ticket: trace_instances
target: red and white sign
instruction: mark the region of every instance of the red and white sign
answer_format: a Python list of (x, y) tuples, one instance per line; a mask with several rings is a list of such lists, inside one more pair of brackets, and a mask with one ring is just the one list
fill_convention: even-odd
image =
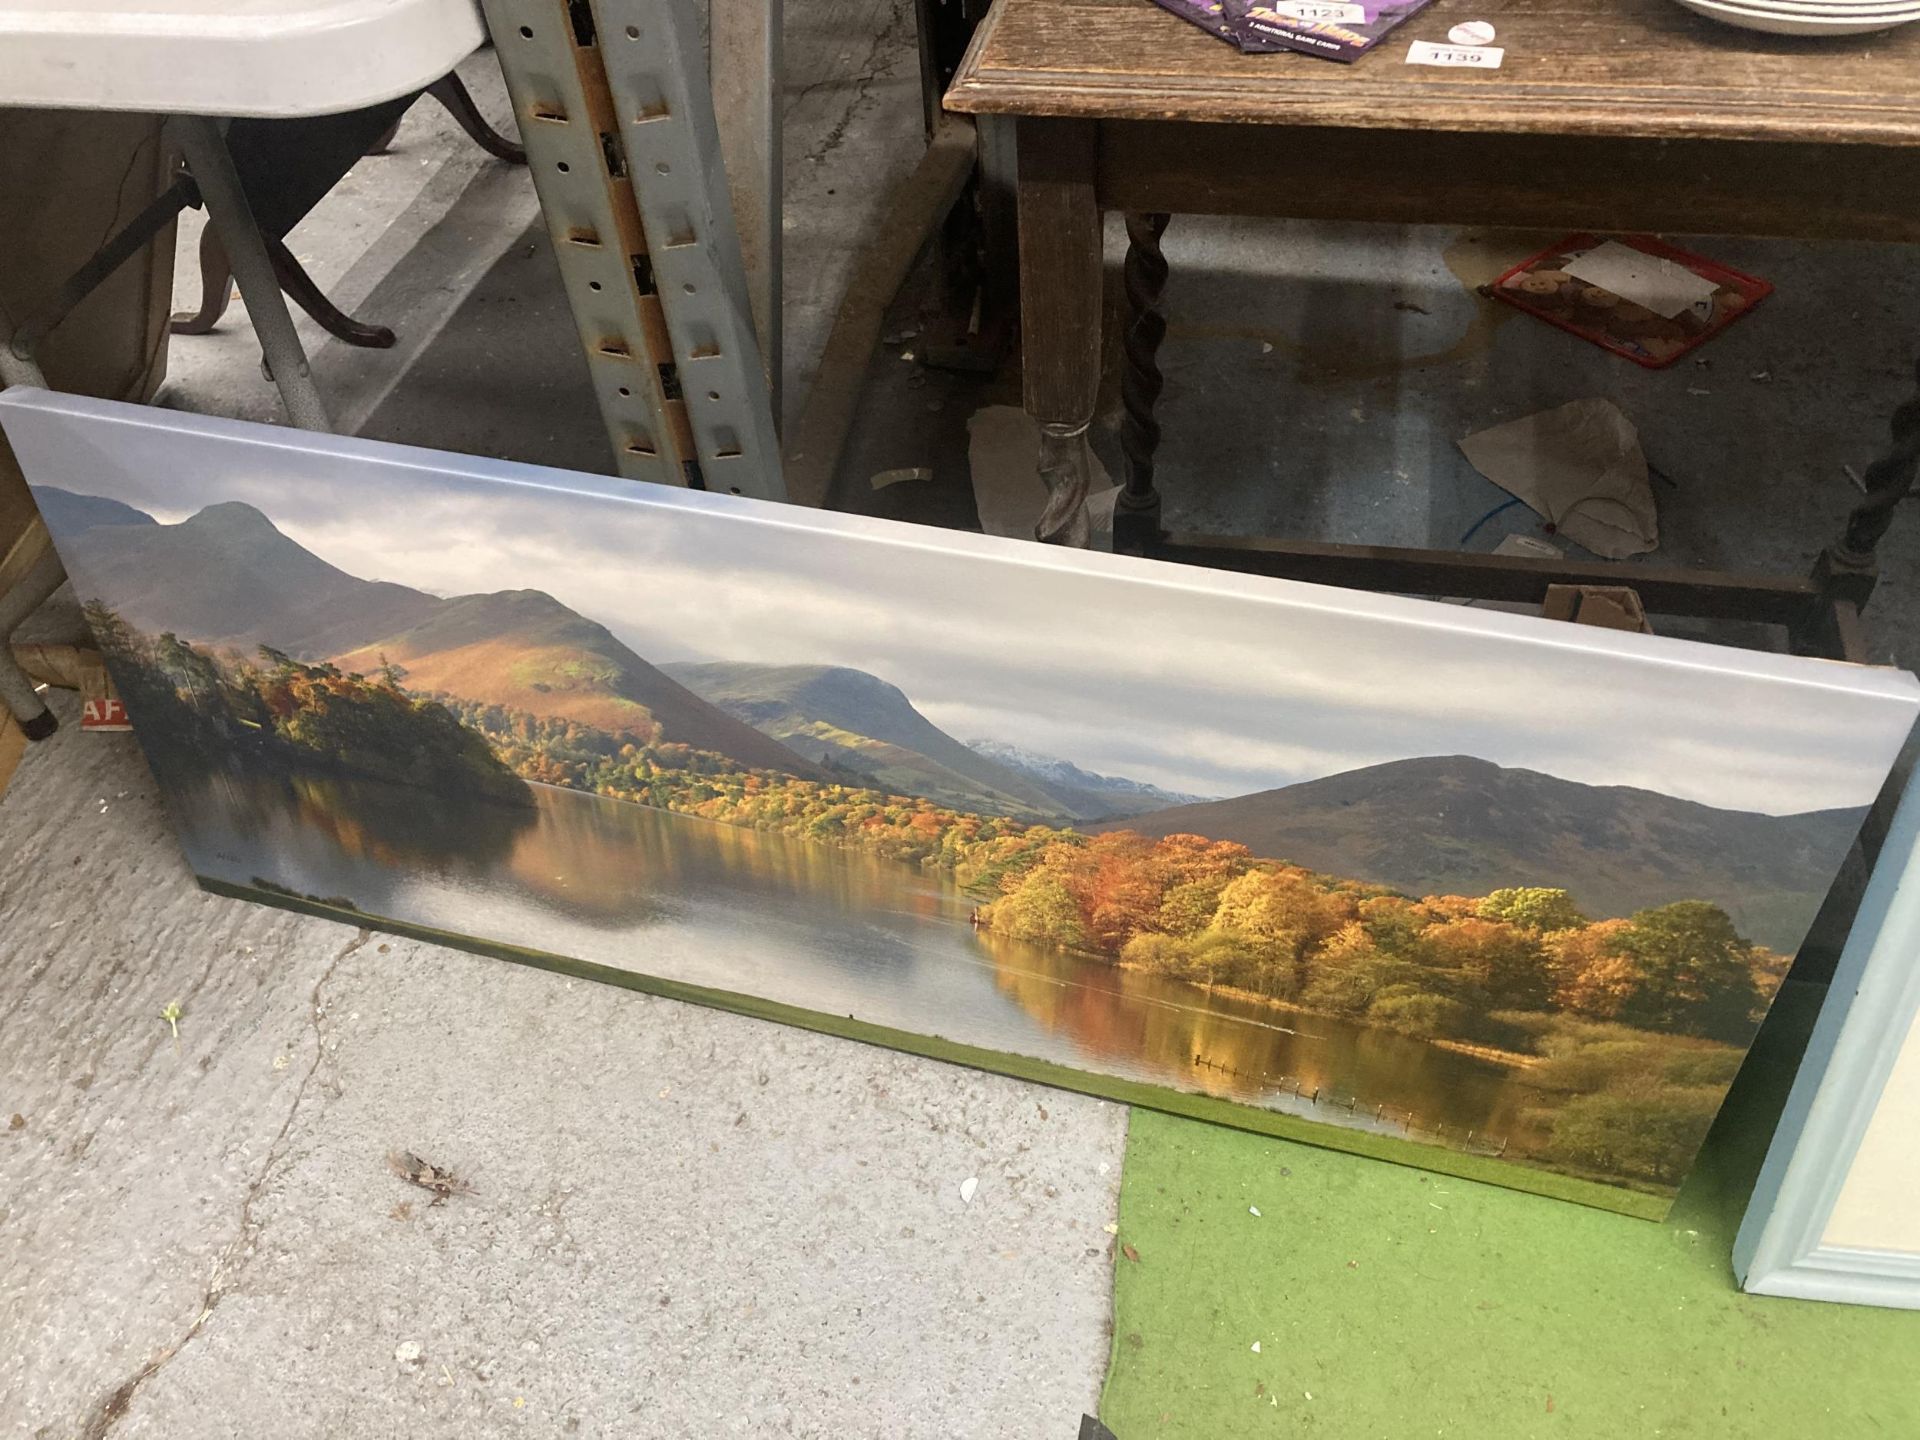
[(83, 705), (81, 727), (83, 731), (116, 732), (131, 731), (131, 726), (124, 704), (117, 698), (108, 697), (104, 698), (88, 698)]

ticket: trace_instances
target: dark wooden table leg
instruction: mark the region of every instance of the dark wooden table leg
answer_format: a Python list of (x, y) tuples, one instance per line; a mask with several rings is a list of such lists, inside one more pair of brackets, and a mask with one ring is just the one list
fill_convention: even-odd
[(485, 151), (506, 162), (522, 165), (527, 163), (525, 149), (520, 144), (497, 131), (480, 112), (470, 93), (456, 73), (451, 72), (428, 88), (428, 93), (443, 106), (464, 132)]
[(1890, 528), (1898, 505), (1913, 489), (1920, 467), (1920, 364), (1916, 365), (1916, 392), (1897, 409), (1891, 421), (1892, 442), (1882, 456), (1867, 467), (1863, 478), (1868, 494), (1849, 516), (1841, 541), (1823, 551), (1815, 564), (1814, 579), (1829, 603), (1851, 606), (1856, 612), (1865, 607), (1878, 579), (1875, 549)]
[(1169, 270), (1159, 243), (1171, 217), (1163, 213), (1130, 213), (1125, 221), (1130, 242), (1124, 269), (1124, 289), (1129, 312), (1123, 346), (1125, 364), (1121, 392), (1124, 409), (1119, 435), (1125, 461), (1124, 487), (1116, 500), (1114, 519), (1114, 549), (1128, 553), (1144, 553), (1160, 531), (1160, 498), (1154, 484), (1154, 460), (1162, 433), (1153, 411), (1164, 384), (1156, 355), (1168, 327), (1159, 307)]
[(1085, 547), (1091, 537), (1086, 502), (1092, 467), (1086, 436), (1096, 408), (1100, 378), (1102, 297), (1100, 214), (1095, 196), (1096, 126), (1088, 121), (1022, 117), (1017, 121), (1019, 241), (1024, 404), (1040, 428), (1040, 472), (1050, 494), (1035, 535), (1044, 541)]
[(331, 335), (350, 345), (366, 348), (391, 348), (396, 342), (395, 333), (388, 327), (363, 322), (338, 310), (279, 237), (265, 236), (268, 253), (280, 288), (310, 317)]

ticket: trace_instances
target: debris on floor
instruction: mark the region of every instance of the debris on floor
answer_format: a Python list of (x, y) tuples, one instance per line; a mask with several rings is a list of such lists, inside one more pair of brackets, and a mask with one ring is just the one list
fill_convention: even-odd
[(1462, 452), (1481, 474), (1528, 504), (1566, 538), (1605, 558), (1618, 559), (1652, 550), (1658, 545), (1658, 516), (1646, 459), (1631, 420), (1610, 401), (1591, 397), (1473, 433), (1459, 442)]
[(437, 1166), (408, 1151), (389, 1152), (388, 1164), (395, 1174), (406, 1182), (428, 1191), (434, 1196), (429, 1206), (438, 1206), (453, 1195), (469, 1193), (472, 1189), (471, 1183), (450, 1169)]
[(1550, 584), (1541, 611), (1544, 618), (1637, 633), (1653, 633), (1638, 592), (1626, 586), (1576, 585)]
[(1515, 556), (1523, 558), (1552, 560), (1564, 558), (1564, 552), (1548, 541), (1534, 536), (1518, 534), (1508, 534), (1494, 547), (1493, 554)]

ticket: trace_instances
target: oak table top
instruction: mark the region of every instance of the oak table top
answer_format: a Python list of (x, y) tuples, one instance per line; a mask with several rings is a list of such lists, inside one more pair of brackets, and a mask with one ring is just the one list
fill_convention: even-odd
[[(1732, 29), (1665, 0), (1436, 0), (1351, 66), (1299, 54), (1246, 55), (1147, 0), (995, 0), (945, 98), (948, 109), (979, 114), (1439, 131), (1920, 146), (1920, 23), (1865, 37), (1818, 39), (1778, 37)], [(1506, 55), (1502, 69), (1487, 71), (1407, 65), (1403, 60), (1413, 40), (1444, 42), (1449, 28), (1468, 19), (1491, 21)]]

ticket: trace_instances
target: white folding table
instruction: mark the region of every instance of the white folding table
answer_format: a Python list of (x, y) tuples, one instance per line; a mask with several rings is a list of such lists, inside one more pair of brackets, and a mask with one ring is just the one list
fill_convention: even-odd
[[(108, 242), (37, 313), (0, 322), (0, 384), (45, 385), (34, 356), (39, 342), (108, 274), (161, 233), (182, 208), (203, 202), (225, 249), (272, 375), (294, 425), (327, 430), (327, 414), (223, 137), (222, 122), (232, 118), (288, 118), (356, 110), (429, 87), (481, 44), (486, 34), (475, 0), (0, 0), (0, 107), (139, 112), (165, 116), (186, 160), (187, 174)], [(38, 521), (0, 566), (0, 697), (35, 739), (53, 730), (53, 719), (13, 660), (6, 642), (12, 629), (64, 579), (43, 527)]]

